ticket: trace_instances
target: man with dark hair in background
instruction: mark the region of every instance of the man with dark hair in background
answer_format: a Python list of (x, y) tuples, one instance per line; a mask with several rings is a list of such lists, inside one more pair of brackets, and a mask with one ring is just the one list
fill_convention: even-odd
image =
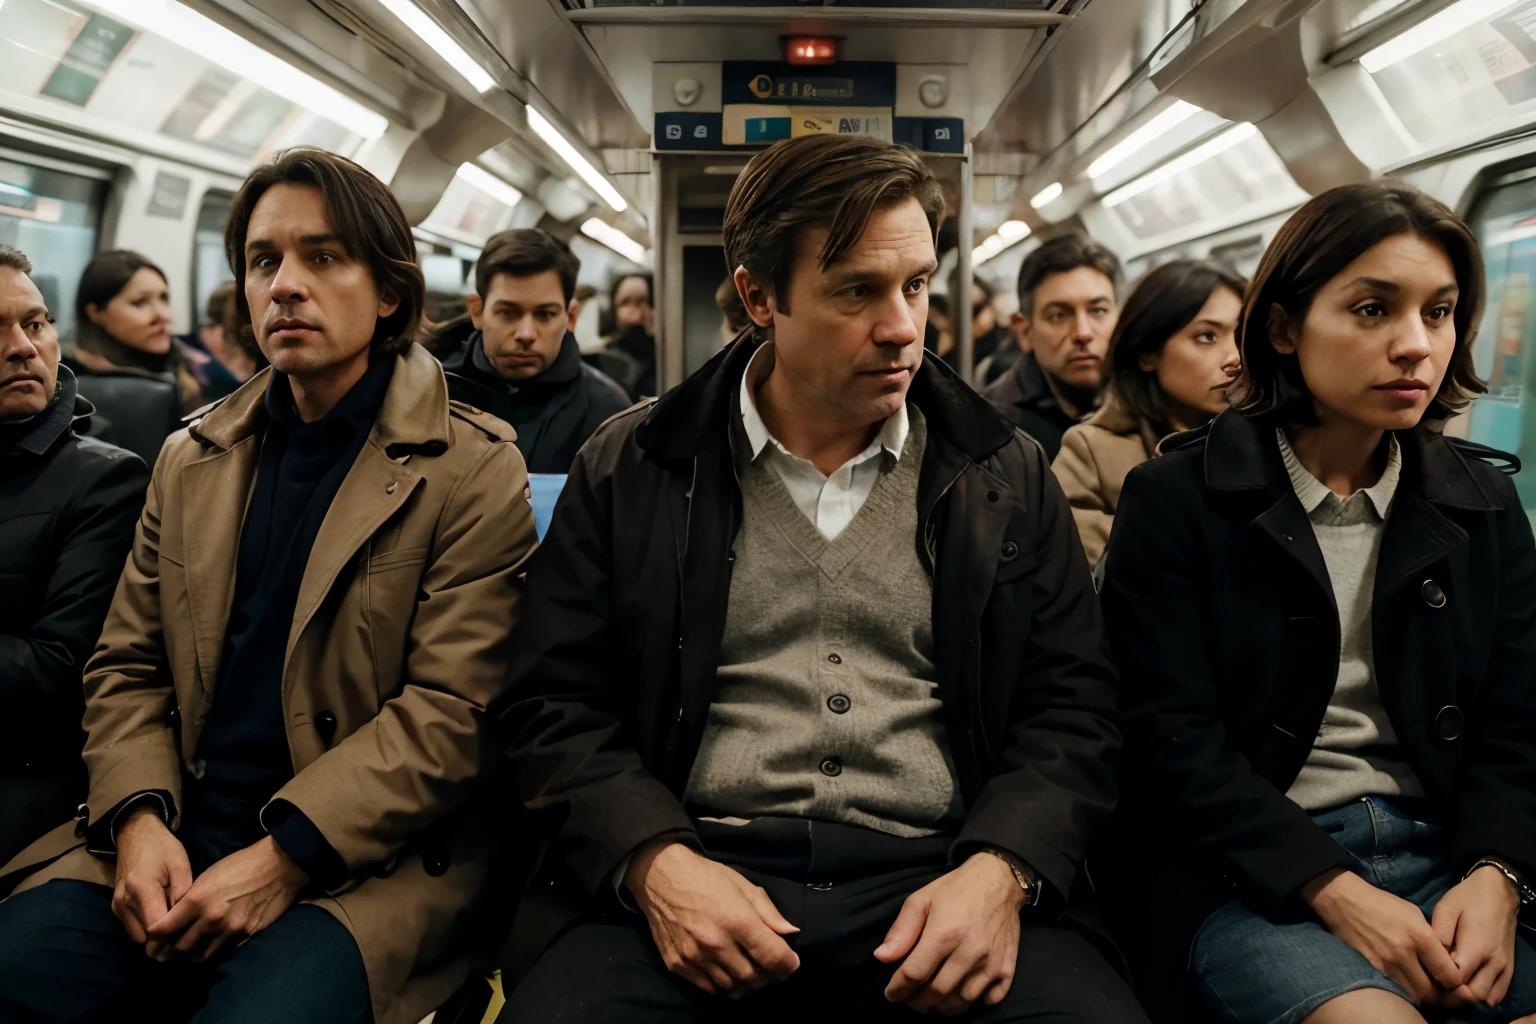
[(87, 787), (81, 758), (82, 672), (97, 639), (142, 506), (150, 472), (135, 454), (84, 435), (93, 407), (77, 394), (74, 374), (61, 364), (58, 333), (25, 254), (0, 244), (0, 581), (0, 767), (0, 863), (53, 828), (72, 819)]
[(452, 398), (486, 410), (515, 427), (516, 441), (531, 473), (565, 474), (579, 449), (603, 421), (632, 404), (622, 386), (583, 361), (573, 332), (578, 309), (574, 295), (581, 262), (564, 243), (544, 230), (528, 228), (503, 231), (487, 241), (475, 268), (476, 293), (466, 296), (474, 330), (454, 351), (440, 353)]
[(255, 169), (235, 198), (224, 238), (242, 311), (272, 366), (168, 440), (154, 471), (138, 533), (84, 681), (88, 793), (78, 821), (53, 830), (0, 871), (0, 1022), (72, 1022), (132, 981), (122, 1019), (169, 1020), (195, 1007), (195, 1024), (263, 1022), (414, 1024), (444, 1001), (493, 947), (490, 814), (472, 799), (489, 757), (480, 735), (483, 708), (505, 685), (510, 630), (518, 615), (518, 576), (534, 535), (523, 462), (501, 421), (450, 402), (440, 365), (414, 342), (425, 295), (405, 212), (383, 183), (347, 158), (299, 147)]
[(915, 151), (861, 136), (814, 135), (773, 145), (750, 162), (731, 192), (722, 232), (736, 287), (755, 326), (676, 389), (609, 421), (579, 455), (530, 577), (506, 704), (497, 719), (527, 807), (555, 830), (515, 948), (544, 946), (532, 924), (548, 923), (555, 936), (502, 1012), (509, 1024), (900, 1018), (935, 1009), (990, 1023), (1036, 1021), (1133, 1024), (1143, 1019), (1134, 998), (1068, 910), (1086, 845), (1114, 807), (1119, 746), (1113, 671), (1073, 517), (1041, 451), (939, 361), (924, 358), (922, 343), (943, 193)]
[(715, 294), (715, 301), (722, 317), (720, 332), (723, 344), (728, 344), (752, 324), (733, 279), (728, 277), (718, 287)]
[(1094, 409), (1103, 385), (1106, 357), (1117, 314), (1117, 290), (1121, 273), (1119, 261), (1107, 248), (1080, 235), (1067, 235), (1045, 242), (1023, 259), (1018, 280), (1019, 309), (1012, 320), (1019, 356), (1010, 367), (982, 389), (982, 393), (1043, 447), (1051, 460), (1055, 458), (1065, 431)]

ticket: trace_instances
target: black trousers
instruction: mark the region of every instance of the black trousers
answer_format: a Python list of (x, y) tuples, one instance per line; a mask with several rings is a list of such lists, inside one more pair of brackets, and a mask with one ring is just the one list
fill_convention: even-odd
[(360, 953), (349, 931), (328, 912), (309, 903), (294, 906), (239, 948), (209, 964), (155, 963), (131, 942), (111, 910), (112, 889), (77, 880), (53, 880), (0, 903), (0, 1024), (55, 1024), (83, 1020), (98, 1024), (128, 1020), (170, 1024), (190, 1018), (197, 1024), (366, 1024), (372, 1019), (367, 978)]
[[(777, 908), (801, 932), (786, 939), (802, 962), (790, 979), (733, 1001), (704, 993), (666, 969), (643, 916), (607, 900), (556, 938), (508, 1001), (497, 1024), (668, 1024), (763, 1021), (809, 1024), (818, 1021), (915, 1021), (918, 1015), (883, 998), (897, 965), (885, 965), (872, 957), (908, 896), (945, 873), (948, 836), (908, 841), (850, 826), (785, 819), (760, 819), (745, 827), (700, 822), (700, 834), (711, 857), (729, 865), (766, 890)], [(1147, 1021), (1129, 988), (1087, 936), (1069, 925), (1028, 923), (1026, 915), (1012, 989), (998, 1006), (976, 1008), (960, 1020), (989, 1024), (1143, 1024)]]

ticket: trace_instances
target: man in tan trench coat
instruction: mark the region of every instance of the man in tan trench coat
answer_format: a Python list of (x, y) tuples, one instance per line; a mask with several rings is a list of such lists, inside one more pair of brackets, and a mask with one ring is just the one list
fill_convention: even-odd
[(450, 400), (439, 364), (415, 343), (424, 294), (408, 221), (380, 181), (343, 157), (301, 148), (255, 171), (237, 196), (225, 236), (242, 308), (272, 366), (165, 443), (102, 638), (85, 674), (88, 798), (77, 819), (38, 839), (0, 872), (0, 1022), (73, 1020), (115, 994), (143, 993), (121, 1011), (135, 1019), (168, 1020), (170, 1003), (197, 1005), (196, 1024), (260, 1021), (414, 1024), (450, 995), (494, 944), (493, 919), (505, 915), (491, 888), (492, 835), (476, 789), (495, 751), (482, 737), (483, 708), (504, 686), (522, 562), (535, 542), (524, 465), (505, 423)]

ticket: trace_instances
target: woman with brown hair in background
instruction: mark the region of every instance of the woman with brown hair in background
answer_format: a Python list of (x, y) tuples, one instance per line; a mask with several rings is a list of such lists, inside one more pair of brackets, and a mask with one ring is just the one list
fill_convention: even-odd
[(1052, 467), (1069, 500), (1090, 563), (1095, 565), (1107, 544), (1125, 476), (1136, 466), (1154, 456), (1162, 437), (1201, 426), (1226, 407), (1226, 391), (1240, 365), (1234, 336), (1245, 283), (1238, 275), (1211, 261), (1175, 260), (1144, 275), (1126, 301), (1109, 344), (1107, 393), (1101, 408), (1084, 422), (1068, 429)]

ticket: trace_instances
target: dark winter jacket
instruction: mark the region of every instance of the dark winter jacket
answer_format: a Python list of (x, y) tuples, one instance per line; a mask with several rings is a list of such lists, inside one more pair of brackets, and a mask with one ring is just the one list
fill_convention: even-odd
[[(742, 500), (735, 477), (730, 424), (739, 420), (739, 388), (755, 342), (745, 334), (672, 392), (606, 423), (579, 456), (530, 569), (526, 611), (515, 640), (510, 701), (499, 710), (499, 733), (520, 775), (522, 799), (555, 835), (533, 901), (559, 891), (561, 872), (583, 899), (602, 893), (617, 865), (639, 845), (663, 833), (693, 834), (681, 800), (715, 691)], [(1069, 508), (1039, 446), (1016, 430), (940, 361), (925, 360), (908, 395), (927, 420), (928, 440), (920, 470), (918, 554), (933, 574), (933, 629), (938, 688), (967, 816), (952, 849), (956, 861), (982, 845), (1010, 850), (1035, 869), (1047, 893), (1035, 913), (1059, 914), (1073, 888), (1086, 845), (1114, 807), (1119, 746), (1114, 673), (1103, 639), (1098, 605)]]
[[(1187, 957), (1194, 934), (1213, 909), (1238, 896), (1277, 920), (1309, 916), (1297, 894), (1311, 880), (1354, 859), (1286, 793), (1307, 759), (1335, 686), (1341, 633), (1328, 573), (1308, 517), (1293, 490), (1270, 425), (1229, 410), (1203, 429), (1164, 442), (1165, 454), (1133, 469), (1126, 479), (1101, 575), (1105, 619), (1122, 678), (1126, 747), (1122, 808), (1092, 872), (1119, 916), (1121, 944), (1136, 969), (1139, 994), (1156, 1021), (1180, 1021)], [(1388, 513), (1374, 584), (1372, 627), (1376, 679), (1400, 746), (1430, 798), (1429, 812), (1446, 825), (1458, 874), (1483, 855), (1497, 855), (1536, 879), (1536, 555), (1531, 526), (1510, 478), (1483, 458), (1499, 454), (1425, 431), (1399, 434), (1403, 475)]]
[(501, 378), (484, 355), (481, 332), (474, 331), (455, 349), (441, 356), (448, 377), (450, 397), (488, 412), (510, 424), (517, 431), (516, 443), (532, 474), (566, 474), (578, 450), (605, 420), (632, 404), (621, 386), (583, 361), (574, 335), (567, 333), (555, 362), (537, 377), (513, 383)]
[(22, 424), (0, 425), (0, 863), (72, 816), (84, 793), (82, 670), (97, 642), (107, 610), (128, 553), (149, 480), (148, 468), (135, 454), (86, 436), (91, 410), (89, 402), (77, 396), (75, 377), (61, 366), (58, 396), (44, 412)]

